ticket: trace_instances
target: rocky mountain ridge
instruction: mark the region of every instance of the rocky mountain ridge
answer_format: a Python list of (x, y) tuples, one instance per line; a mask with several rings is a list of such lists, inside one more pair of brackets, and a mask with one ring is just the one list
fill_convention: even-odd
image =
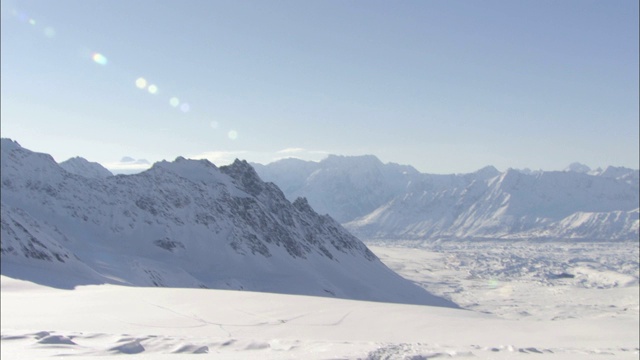
[(289, 202), (275, 184), (263, 182), (248, 162), (237, 160), (229, 166), (218, 167), (205, 160), (189, 160), (179, 157), (174, 162), (162, 161), (141, 174), (100, 177), (85, 176), (66, 171), (48, 155), (29, 151), (10, 139), (2, 139), (2, 216), (1, 233), (2, 274), (65, 288), (83, 284), (110, 283), (145, 286), (197, 287), (275, 292), (430, 305), (456, 306), (450, 302), (430, 294), (391, 271), (361, 242), (330, 217), (317, 214), (304, 198)]

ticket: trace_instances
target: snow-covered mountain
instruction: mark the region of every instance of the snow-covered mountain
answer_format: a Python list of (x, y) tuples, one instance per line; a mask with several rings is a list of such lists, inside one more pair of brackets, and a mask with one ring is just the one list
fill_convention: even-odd
[(141, 174), (104, 177), (87, 177), (66, 171), (48, 155), (27, 150), (14, 141), (2, 138), (2, 207), (1, 236), (2, 273), (9, 276), (62, 287), (91, 283), (110, 283), (143, 286), (198, 287), (247, 290), (337, 297), (353, 299), (447, 306), (456, 304), (430, 294), (391, 271), (361, 242), (328, 216), (318, 215), (302, 197), (290, 203), (275, 184), (263, 182), (248, 163), (237, 160), (231, 165), (219, 168), (207, 161), (178, 158), (173, 162), (160, 162)]
[(373, 211), (382, 204), (390, 200), (404, 189), (414, 176), (420, 173), (411, 166), (404, 166), (392, 163), (384, 164), (377, 158), (371, 155), (350, 157), (331, 155), (320, 162), (313, 162), (296, 159), (284, 159), (267, 165), (253, 164), (256, 170), (261, 177), (277, 184), (290, 200), (300, 196), (306, 197), (313, 208), (320, 213), (329, 214), (338, 221), (344, 223)]
[(575, 163), (572, 163), (563, 170), (567, 172), (588, 173), (592, 171), (590, 167), (584, 164), (577, 162), (573, 162)]
[(312, 205), (341, 220), (345, 227), (361, 238), (414, 239), (468, 238), (507, 239), (535, 238), (544, 239), (623, 240), (638, 239), (638, 215), (639, 199), (638, 170), (616, 167), (595, 171), (582, 164), (572, 164), (564, 171), (526, 171), (510, 169), (502, 173), (490, 166), (469, 174), (436, 175), (419, 173), (411, 167), (392, 164), (383, 164), (373, 156), (355, 157), (334, 157), (318, 162), (288, 161), (287, 166), (283, 167), (284, 160), (256, 168), (264, 179), (283, 185), (287, 196), (306, 196)]
[(81, 157), (73, 157), (63, 162), (59, 163), (60, 167), (71, 173), (82, 176), (90, 178), (105, 178), (113, 175), (110, 171), (98, 163), (96, 162), (91, 162)]

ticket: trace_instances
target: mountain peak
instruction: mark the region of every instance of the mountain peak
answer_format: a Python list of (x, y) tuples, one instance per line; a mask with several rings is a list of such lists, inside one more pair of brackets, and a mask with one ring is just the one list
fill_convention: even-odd
[(591, 171), (590, 167), (584, 164), (577, 162), (573, 162), (563, 170), (567, 172), (587, 173)]
[(499, 175), (500, 173), (494, 166), (490, 165), (477, 170), (474, 174), (476, 175), (483, 179), (488, 179)]
[(22, 148), (20, 144), (16, 141), (13, 140), (9, 138), (2, 138), (1, 141), (1, 146), (3, 151), (7, 151), (15, 149), (20, 149)]
[(236, 169), (233, 171), (251, 172), (255, 173), (255, 172), (252, 166), (245, 160), (243, 160), (236, 158), (232, 164), (223, 167), (234, 169)]
[(183, 157), (178, 157), (172, 162), (164, 160), (154, 163), (151, 168), (141, 174), (151, 174), (154, 176), (164, 176), (163, 173), (170, 173), (174, 175), (188, 180), (195, 183), (223, 183), (229, 181), (224, 179), (225, 178), (214, 164), (205, 159), (193, 160), (195, 159), (187, 159)]
[(363, 155), (353, 156), (333, 155), (329, 155), (319, 163), (332, 166), (359, 166), (357, 165), (375, 166), (375, 167), (385, 165), (374, 155)]
[(74, 174), (82, 176), (89, 178), (105, 178), (113, 175), (110, 171), (98, 163), (96, 162), (91, 162), (81, 157), (74, 157), (58, 164), (68, 172)]
[(220, 167), (221, 172), (229, 176), (240, 183), (245, 190), (252, 195), (257, 196), (264, 188), (265, 184), (261, 179), (253, 167), (245, 160), (236, 159), (232, 164)]
[(207, 161), (179, 158), (172, 162), (162, 161), (138, 176), (108, 178), (100, 182), (81, 176), (72, 176), (46, 155), (15, 147), (15, 143), (3, 142), (1, 157), (2, 207), (1, 248), (2, 274), (52, 286), (71, 288), (79, 284), (117, 283), (138, 286), (200, 287), (286, 293), (454, 307), (453, 303), (435, 296), (391, 271), (361, 242), (329, 217), (318, 215), (303, 198), (293, 204), (287, 201), (275, 185), (262, 182), (252, 167), (245, 161), (237, 160), (231, 165), (219, 168)]

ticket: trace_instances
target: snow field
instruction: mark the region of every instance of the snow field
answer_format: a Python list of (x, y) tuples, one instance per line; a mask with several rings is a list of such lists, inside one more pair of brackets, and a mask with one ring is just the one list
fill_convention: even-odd
[(372, 250), (390, 267), (434, 293), (448, 297), (470, 310), (228, 290), (125, 287), (113, 285), (78, 286), (75, 290), (60, 290), (2, 276), (2, 359), (45, 359), (62, 356), (74, 359), (117, 358), (154, 359), (210, 358), (223, 359), (419, 359), (442, 358), (505, 359), (540, 357), (546, 359), (591, 359), (608, 355), (624, 359), (637, 359), (640, 352), (639, 338), (637, 243), (585, 244), (565, 243), (485, 242), (481, 243), (389, 244), (372, 246)]
[(368, 244), (387, 266), (435, 294), (450, 299), (466, 309), (492, 314), (508, 319), (557, 320), (561, 319), (610, 317), (615, 318), (638, 317), (639, 251), (638, 243), (630, 242), (602, 243), (580, 242), (479, 241), (445, 242), (433, 243), (409, 241), (376, 241)]

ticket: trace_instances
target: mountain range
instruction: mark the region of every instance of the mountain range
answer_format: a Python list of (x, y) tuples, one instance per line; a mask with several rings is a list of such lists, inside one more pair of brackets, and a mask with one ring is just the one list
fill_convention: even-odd
[(58, 164), (47, 154), (33, 152), (8, 139), (2, 139), (1, 158), (1, 261), (3, 275), (63, 288), (72, 288), (78, 285), (107, 283), (144, 286), (192, 287), (258, 291), (333, 297), (352, 299), (457, 307), (452, 302), (435, 296), (391, 271), (360, 241), (329, 216), (317, 214), (303, 197), (289, 202), (275, 184), (262, 181), (249, 163), (238, 160), (229, 166), (218, 167), (206, 160), (190, 160), (180, 157), (173, 162), (161, 161), (140, 174), (111, 176), (98, 164), (77, 158)]
[(254, 164), (256, 170), (263, 179), (276, 183), (288, 198), (304, 196), (319, 213), (328, 213), (361, 239), (523, 239), (546, 240), (550, 239), (595, 240), (639, 240), (639, 171), (622, 167), (611, 167), (593, 170), (579, 163), (572, 164), (564, 171), (538, 171), (509, 169), (503, 173), (490, 165), (473, 173), (443, 175), (421, 173), (411, 166), (390, 163), (384, 164), (374, 156), (341, 156), (331, 155), (318, 163), (296, 159), (284, 159), (266, 165)]

